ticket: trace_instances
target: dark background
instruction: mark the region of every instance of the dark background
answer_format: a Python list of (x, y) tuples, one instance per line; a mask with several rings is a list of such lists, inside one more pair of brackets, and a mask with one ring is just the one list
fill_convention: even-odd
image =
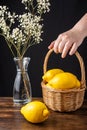
[[(42, 96), (41, 84), (43, 72), (43, 64), (45, 56), (48, 50), (48, 45), (49, 45), (51, 41), (55, 40), (59, 34), (69, 29), (74, 26), (74, 25), (87, 11), (87, 1), (77, 0), (50, 0), (51, 4), (51, 8), (50, 6), (51, 11), (48, 13), (44, 15), (44, 19), (43, 23), (44, 25), (43, 29), (44, 33), (42, 35), (43, 40), (40, 44), (36, 45), (33, 46), (29, 48), (26, 54), (27, 57), (28, 55), (31, 59), (28, 70), (29, 75), (31, 82), (32, 89), (32, 93), (34, 97)], [(0, 37), (0, 96), (12, 96), (13, 92), (13, 87), (14, 81), (16, 74), (16, 69), (15, 64), (13, 60), (13, 57), (3, 37)], [(59, 54), (60, 55), (53, 54), (49, 59), (48, 65), (48, 69), (51, 68), (60, 68), (64, 70), (64, 71), (68, 71), (74, 73), (79, 79), (80, 80), (81, 79), (80, 68), (79, 63), (77, 59), (74, 55), (72, 56), (68, 56), (64, 59), (61, 59), (61, 55)], [(4, 5), (2, 4), (9, 6), (12, 11), (16, 11), (17, 13), (21, 13), (23, 8), (23, 7), (20, 2), (20, 0), (0, 0), (0, 5)], [(78, 50), (80, 54), (83, 58), (85, 65), (85, 69), (87, 73), (87, 39), (84, 39), (84, 41), (82, 45), (80, 46)]]

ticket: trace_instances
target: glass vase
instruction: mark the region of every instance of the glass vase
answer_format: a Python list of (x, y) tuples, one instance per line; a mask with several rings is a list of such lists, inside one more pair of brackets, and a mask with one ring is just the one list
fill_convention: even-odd
[(31, 101), (32, 99), (31, 85), (28, 73), (28, 65), (30, 61), (30, 58), (29, 57), (25, 57), (22, 59), (18, 58), (20, 57), (15, 57), (14, 59), (16, 66), (17, 72), (14, 83), (13, 90), (13, 102), (17, 104), (25, 104)]

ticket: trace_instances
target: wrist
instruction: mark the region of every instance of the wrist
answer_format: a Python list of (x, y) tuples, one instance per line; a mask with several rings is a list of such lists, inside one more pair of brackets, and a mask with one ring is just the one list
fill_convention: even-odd
[(87, 12), (75, 25), (73, 28), (75, 30), (84, 38), (87, 37)]

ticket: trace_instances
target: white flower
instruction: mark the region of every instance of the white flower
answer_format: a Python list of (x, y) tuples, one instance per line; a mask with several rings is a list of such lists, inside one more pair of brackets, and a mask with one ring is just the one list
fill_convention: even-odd
[(50, 11), (49, 7), (50, 5), (49, 0), (37, 0), (38, 4), (38, 13), (42, 13), (43, 11), (45, 13)]
[[(44, 13), (45, 13), (50, 11), (49, 7), (50, 5), (49, 0), (36, 0), (37, 6), (36, 5), (37, 9), (37, 13), (41, 14)], [(33, 10), (34, 8), (32, 3), (34, 3), (34, 0), (22, 0), (22, 3), (26, 5), (25, 9), (28, 9), (32, 11), (32, 10), (35, 11)], [(32, 8), (33, 6), (33, 9)], [(35, 7), (35, 9), (36, 9), (36, 8)]]
[(26, 14), (20, 15), (19, 19), (20, 25), (19, 27), (23, 30), (26, 35), (27, 36), (32, 37), (35, 41), (39, 43), (42, 39), (40, 38), (41, 36), (42, 30), (41, 32), (42, 27), (43, 26), (39, 23), (41, 19), (41, 17), (35, 15), (34, 17), (33, 15), (29, 13), (24, 13)]
[[(42, 20), (42, 14), (48, 12), (49, 12), (49, 7), (50, 5), (49, 0), (35, 0), (37, 1), (31, 0), (21, 0), (21, 3), (24, 4), (25, 8), (25, 12), (23, 14), (19, 15), (18, 15), (14, 12), (12, 13), (10, 12), (8, 7), (4, 6), (0, 6), (0, 34), (4, 36), (7, 41), (8, 45), (11, 50), (12, 54), (14, 54), (14, 57), (17, 54), (23, 57), (23, 56), (28, 48), (30, 46), (34, 44), (40, 43), (42, 41), (41, 34), (43, 33), (42, 28), (43, 27)], [(16, 53), (15, 55), (13, 48), (11, 47), (14, 47), (16, 51)], [(14, 24), (17, 23), (19, 24)]]
[(0, 19), (0, 27), (1, 31), (5, 36), (5, 38), (6, 36), (8, 40), (9, 38), (9, 33), (10, 29), (9, 26), (7, 26), (5, 21), (3, 17), (1, 18)]

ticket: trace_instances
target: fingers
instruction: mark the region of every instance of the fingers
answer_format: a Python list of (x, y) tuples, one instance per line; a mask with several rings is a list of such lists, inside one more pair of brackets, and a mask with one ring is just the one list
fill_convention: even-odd
[(54, 52), (57, 53), (59, 52), (59, 44), (60, 44), (62, 40), (61, 37), (63, 36), (59, 35), (57, 39), (55, 41), (54, 48)]
[(51, 42), (51, 43), (48, 47), (48, 49), (52, 49), (54, 47), (55, 41)]
[(69, 55), (73, 55), (76, 51), (78, 47), (76, 43), (75, 42), (70, 50)]
[(55, 53), (59, 53), (57, 52), (61, 53), (61, 57), (64, 58), (65, 58), (68, 53), (70, 54), (68, 55), (73, 55), (76, 51), (78, 47), (79, 47), (82, 42), (82, 39), (79, 40), (79, 37), (75, 34), (77, 33), (75, 33), (71, 30), (69, 31), (68, 31), (59, 35), (57, 39), (50, 44), (48, 48), (51, 49), (53, 48)]
[(66, 45), (66, 47), (67, 47), (71, 46), (69, 44), (68, 38), (67, 40), (67, 36), (64, 36), (59, 44), (58, 49), (60, 53), (62, 53)]
[(62, 34), (60, 35), (59, 36), (55, 42), (54, 47), (54, 52), (58, 53), (56, 52), (62, 53), (61, 57), (62, 56), (63, 59), (67, 54), (72, 45), (72, 42), (66, 34)]
[(68, 52), (69, 52), (69, 55), (73, 55), (76, 51), (78, 47), (77, 44), (78, 43), (73, 43), (72, 41), (68, 41), (64, 39), (64, 40), (59, 39), (57, 40), (52, 42), (48, 48), (50, 49), (54, 48), (54, 52), (56, 53), (60, 52), (58, 53), (61, 53), (61, 57), (64, 58), (65, 58)]
[(73, 43), (69, 41), (67, 41), (64, 45), (64, 47), (61, 53), (62, 53), (61, 55), (62, 59), (63, 57), (64, 59), (69, 51), (70, 50), (71, 50)]

